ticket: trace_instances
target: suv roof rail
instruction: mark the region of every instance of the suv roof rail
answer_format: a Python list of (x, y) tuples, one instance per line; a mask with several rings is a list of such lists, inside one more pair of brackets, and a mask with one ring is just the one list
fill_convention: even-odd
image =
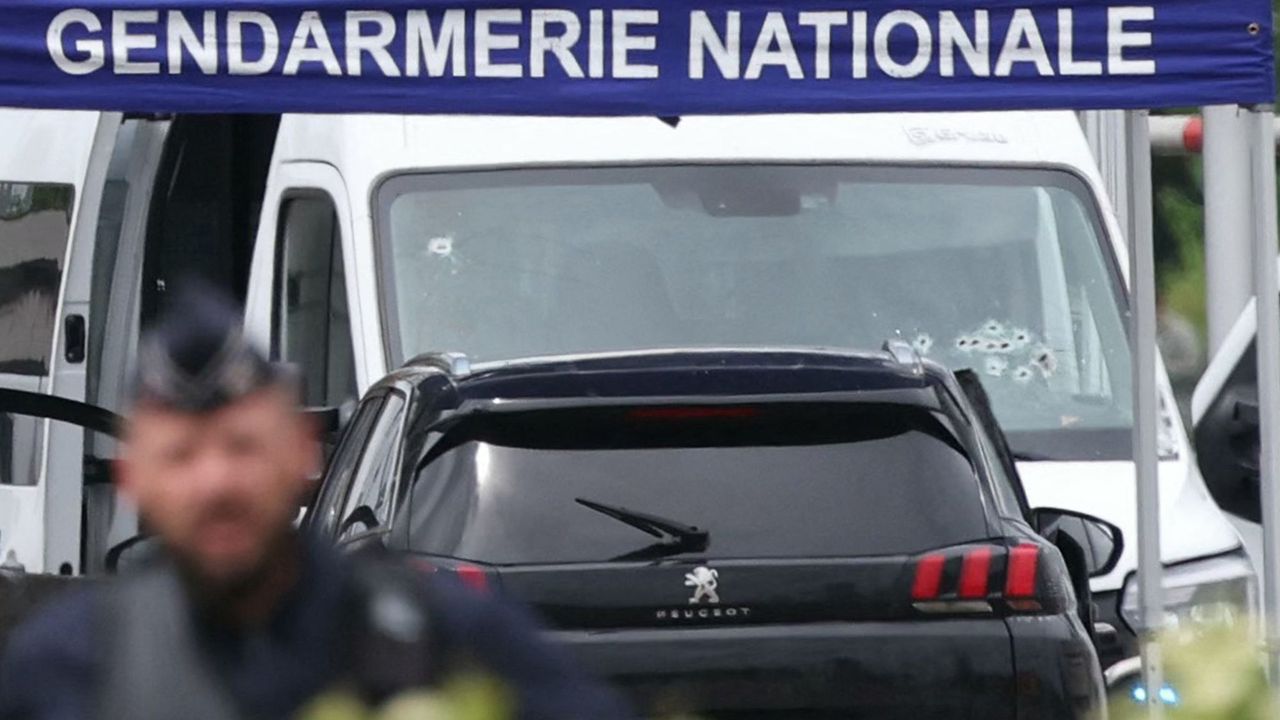
[(471, 374), (471, 363), (466, 353), (456, 352), (429, 352), (420, 354), (410, 359), (406, 365), (433, 368), (441, 370), (453, 377), (461, 377)]
[(882, 348), (897, 363), (904, 366), (908, 366), (913, 374), (922, 375), (924, 371), (922, 358), (913, 345), (899, 338), (892, 338), (885, 341)]

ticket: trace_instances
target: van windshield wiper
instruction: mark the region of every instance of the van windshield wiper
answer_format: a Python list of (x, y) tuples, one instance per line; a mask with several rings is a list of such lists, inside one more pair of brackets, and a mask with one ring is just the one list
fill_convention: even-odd
[(612, 559), (617, 560), (638, 559), (705, 550), (708, 545), (709, 534), (706, 530), (674, 520), (618, 506), (601, 503), (583, 498), (576, 498), (575, 502), (587, 508), (616, 519), (658, 539), (658, 542), (646, 548)]

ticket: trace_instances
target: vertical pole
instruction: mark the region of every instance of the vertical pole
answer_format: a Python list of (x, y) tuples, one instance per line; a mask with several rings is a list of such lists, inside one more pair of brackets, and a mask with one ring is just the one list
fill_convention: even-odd
[(1253, 142), (1254, 114), (1235, 105), (1204, 107), (1204, 136), (1203, 161), (1207, 327), (1208, 331), (1208, 356), (1212, 357), (1250, 299), (1250, 286), (1240, 281), (1250, 273), (1253, 246), (1254, 228), (1248, 169), (1252, 167), (1251, 152)]
[(1128, 231), (1130, 247), (1131, 326), (1130, 339), (1132, 357), (1134, 422), (1132, 439), (1137, 485), (1138, 541), (1138, 587), (1142, 626), (1138, 628), (1144, 678), (1150, 718), (1163, 718), (1160, 690), (1163, 686), (1163, 665), (1157, 636), (1163, 624), (1162, 567), (1160, 548), (1157, 434), (1157, 417), (1155, 274), (1153, 239), (1153, 207), (1148, 115), (1147, 111), (1128, 111), (1125, 125), (1128, 142)]
[(1280, 496), (1277, 492), (1277, 483), (1280, 479), (1280, 334), (1280, 291), (1277, 287), (1277, 220), (1274, 112), (1271, 106), (1250, 111), (1253, 193), (1253, 278), (1256, 297), (1257, 329), (1257, 381), (1259, 405), (1261, 512), (1263, 526), (1264, 562), (1264, 593), (1268, 673), (1273, 690), (1280, 686)]

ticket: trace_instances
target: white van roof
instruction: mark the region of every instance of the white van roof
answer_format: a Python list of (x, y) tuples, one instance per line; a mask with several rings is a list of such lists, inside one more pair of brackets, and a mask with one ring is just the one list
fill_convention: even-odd
[(469, 116), (285, 115), (276, 154), (279, 161), (321, 161), (339, 168), (354, 194), (386, 175), (405, 171), (514, 166), (552, 165), (705, 162), (754, 160), (777, 162), (859, 162), (1057, 166), (1073, 168), (1096, 181), (1092, 158), (1076, 116), (1070, 112), (1004, 112), (988, 113), (701, 116), (683, 117), (675, 127), (657, 118), (572, 118)]
[(70, 184), (78, 188), (84, 181), (100, 116), (98, 112), (35, 110), (0, 108), (0, 138), (4, 138), (4, 151), (0, 153), (0, 182), (47, 183)]

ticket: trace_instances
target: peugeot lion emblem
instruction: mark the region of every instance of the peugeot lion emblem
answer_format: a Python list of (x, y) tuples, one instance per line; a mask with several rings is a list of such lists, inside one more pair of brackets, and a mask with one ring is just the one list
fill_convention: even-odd
[(705, 599), (710, 604), (719, 604), (720, 600), (717, 593), (718, 579), (718, 571), (704, 566), (700, 566), (685, 575), (685, 586), (694, 587), (694, 592), (688, 604), (699, 604)]
[(752, 617), (752, 608), (748, 606), (722, 606), (718, 592), (718, 570), (705, 566), (699, 566), (684, 574), (684, 585), (693, 589), (692, 596), (688, 598), (686, 605), (674, 608), (659, 608), (655, 610), (655, 618), (660, 621), (669, 622), (691, 621), (695, 622), (746, 621)]

